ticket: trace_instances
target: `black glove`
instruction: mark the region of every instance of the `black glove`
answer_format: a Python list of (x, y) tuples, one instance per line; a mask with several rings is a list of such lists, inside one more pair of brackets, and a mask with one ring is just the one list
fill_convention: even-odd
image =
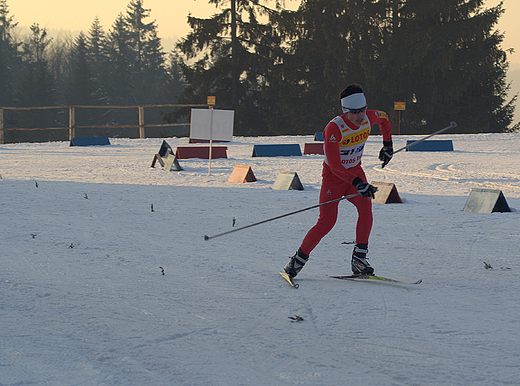
[(380, 151), (379, 155), (379, 159), (383, 162), (381, 167), (383, 168), (389, 163), (392, 158), (393, 154), (393, 146), (392, 141), (383, 141), (383, 147)]
[(357, 188), (359, 193), (364, 197), (368, 197), (375, 198), (375, 192), (378, 190), (377, 187), (371, 185), (367, 182), (365, 182), (358, 177), (356, 177), (353, 181), (353, 185)]

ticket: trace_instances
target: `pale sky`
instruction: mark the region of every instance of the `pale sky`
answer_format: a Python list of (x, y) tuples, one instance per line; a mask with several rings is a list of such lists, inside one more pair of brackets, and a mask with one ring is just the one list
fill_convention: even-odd
[[(6, 0), (11, 15), (20, 27), (28, 27), (35, 23), (51, 32), (58, 30), (72, 31), (74, 37), (78, 31), (88, 32), (96, 15), (105, 31), (109, 30), (120, 13), (125, 15), (131, 0)], [(173, 45), (178, 38), (185, 37), (190, 31), (187, 21), (187, 17), (190, 12), (194, 17), (209, 18), (219, 10), (206, 0), (143, 0), (144, 8), (151, 10), (149, 20), (155, 20), (158, 27), (158, 35), (163, 41), (164, 48), (168, 50), (173, 48)], [(286, 0), (287, 8), (296, 9), (301, 0)]]
[[(87, 32), (96, 16), (97, 16), (106, 32), (111, 28), (119, 13), (125, 14), (130, 0), (6, 0), (11, 14), (19, 25), (28, 27), (35, 22), (49, 31), (56, 29)], [(164, 39), (184, 37), (190, 30), (187, 24), (187, 16), (190, 12), (194, 16), (204, 18), (210, 17), (217, 9), (206, 0), (144, 0), (144, 7), (151, 10), (150, 19), (155, 19), (158, 26), (159, 37), (163, 39), (163, 44), (165, 48), (169, 48)], [(498, 28), (505, 33), (505, 40), (502, 48), (516, 48), (517, 52), (509, 57), (512, 67), (520, 69), (520, 33), (517, 20), (520, 13), (520, 0), (503, 0), (506, 11), (499, 21)], [(298, 8), (299, 0), (285, 0), (286, 7), (292, 9)], [(498, 4), (500, 0), (484, 0), (487, 8)]]

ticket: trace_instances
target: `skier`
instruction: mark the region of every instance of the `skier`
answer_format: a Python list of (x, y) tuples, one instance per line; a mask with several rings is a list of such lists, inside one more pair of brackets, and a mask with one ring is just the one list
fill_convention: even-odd
[[(373, 222), (371, 197), (373, 198), (377, 188), (368, 183), (364, 172), (361, 166), (361, 160), (365, 144), (373, 125), (378, 123), (383, 137), (383, 146), (379, 154), (383, 168), (391, 160), (393, 153), (393, 147), (390, 122), (386, 112), (375, 110), (367, 110), (366, 98), (360, 85), (352, 83), (341, 92), (340, 97), (343, 114), (330, 121), (324, 130), (324, 149), (325, 157), (322, 174), (322, 183), (319, 200), (320, 204), (352, 194), (360, 194), (348, 200), (356, 207), (358, 214), (356, 229), (356, 243), (352, 254), (351, 265), (353, 274), (372, 275), (374, 270), (368, 262), (367, 254), (369, 237)], [(333, 228), (337, 220), (339, 201), (326, 205), (320, 206), (319, 217), (316, 225), (309, 230), (296, 253), (284, 267), (285, 272), (292, 278), (296, 276), (307, 262), (311, 252), (328, 232)]]

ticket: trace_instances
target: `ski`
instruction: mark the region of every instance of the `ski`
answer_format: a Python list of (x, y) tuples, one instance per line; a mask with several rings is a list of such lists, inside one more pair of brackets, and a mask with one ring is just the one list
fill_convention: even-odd
[(374, 275), (341, 275), (337, 276), (331, 275), (327, 275), (328, 277), (336, 279), (347, 280), (375, 280), (384, 282), (404, 284), (420, 284), (423, 280), (419, 280), (415, 282), (407, 282), (388, 278)]
[(286, 273), (282, 272), (279, 272), (282, 277), (294, 288), (299, 288), (299, 284), (295, 283), (294, 282), (292, 278)]

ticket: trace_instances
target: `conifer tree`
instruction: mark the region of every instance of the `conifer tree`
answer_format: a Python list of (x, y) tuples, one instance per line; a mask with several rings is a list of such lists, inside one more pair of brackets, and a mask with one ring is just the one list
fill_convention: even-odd
[(289, 38), (287, 54), (284, 60), (284, 80), (290, 77), (294, 98), (281, 99), (285, 113), (278, 115), (283, 118), (292, 116), (292, 127), (298, 127), (301, 133), (310, 133), (314, 124), (330, 116), (331, 107), (337, 106), (337, 93), (347, 84), (355, 82), (365, 86), (370, 106), (384, 110), (392, 115), (394, 126), (398, 124), (393, 105), (395, 101), (407, 102), (407, 108), (403, 115), (403, 133), (417, 133), (430, 132), (435, 128), (444, 126), (452, 120), (459, 122), (458, 132), (506, 131), (511, 123), (516, 97), (508, 102), (505, 97), (509, 87), (505, 82), (507, 67), (507, 53), (499, 47), (504, 35), (494, 29), (503, 10), (502, 4), (487, 10), (482, 10), (483, 0), (384, 0), (376, 2), (360, 1), (345, 2), (338, 0), (304, 0), (298, 11), (282, 13), (281, 25)]
[(182, 92), (185, 86), (185, 84), (179, 64), (179, 53), (172, 51), (169, 55), (168, 65), (166, 66), (167, 74), (165, 83), (163, 89), (162, 96), (165, 104), (175, 104)]
[(97, 102), (95, 94), (98, 88), (88, 59), (87, 38), (82, 31), (77, 37), (72, 48), (71, 69), (70, 79), (69, 81), (68, 104), (73, 105), (93, 105)]
[(269, 125), (277, 132), (289, 134), (310, 134), (323, 129), (330, 119), (339, 113), (339, 94), (346, 85), (354, 82), (363, 84), (365, 79), (359, 63), (358, 54), (360, 43), (359, 30), (356, 26), (357, 20), (368, 21), (365, 17), (362, 6), (369, 7), (370, 2), (346, 2), (342, 0), (304, 0), (297, 11), (282, 11), (276, 20), (276, 27), (283, 38), (284, 51), (278, 64), (272, 68), (268, 76), (270, 87), (268, 91), (270, 102), (280, 110), (269, 118)]
[(133, 85), (133, 92), (137, 101), (142, 104), (148, 104), (157, 102), (157, 93), (155, 90), (163, 84), (165, 79), (166, 73), (164, 66), (164, 54), (160, 40), (157, 35), (157, 27), (155, 21), (146, 22), (150, 15), (150, 9), (145, 9), (142, 0), (132, 0), (127, 8), (127, 13), (124, 19), (125, 21), (128, 33), (128, 44), (131, 54), (131, 60), (130, 64), (132, 69)]
[(235, 134), (247, 134), (268, 133), (264, 118), (270, 114), (270, 107), (263, 99), (262, 91), (266, 81), (265, 75), (269, 66), (277, 60), (273, 54), (280, 45), (281, 40), (269, 21), (277, 11), (250, 0), (215, 0), (211, 2), (222, 9), (209, 20), (189, 16), (187, 20), (193, 31), (176, 46), (182, 54), (180, 64), (187, 86), (180, 101), (192, 103), (205, 103), (207, 96), (215, 94), (218, 108), (235, 109)]
[(17, 24), (13, 22), (13, 16), (10, 16), (8, 6), (5, 0), (0, 0), (0, 106), (12, 106), (14, 103), (14, 95), (16, 88), (17, 71), (20, 69), (20, 58), (17, 51), (20, 44), (14, 41), (12, 33)]
[(502, 3), (490, 9), (483, 9), (483, 0), (432, 0), (427, 2), (416, 0), (388, 0), (378, 19), (381, 32), (379, 36), (364, 34), (365, 41), (370, 41), (372, 49), (359, 50), (368, 89), (374, 91), (373, 102), (385, 108), (397, 121), (397, 115), (392, 108), (394, 100), (407, 102), (407, 108), (403, 115), (403, 133), (423, 133), (444, 125), (452, 120), (459, 122), (457, 132), (504, 132), (511, 125), (516, 97), (506, 102), (508, 87), (505, 80), (508, 67), (507, 52), (499, 48), (505, 36), (499, 31), (494, 30), (503, 11)]
[(129, 34), (123, 14), (120, 13), (108, 34), (106, 47), (107, 67), (107, 73), (108, 77), (106, 81), (107, 90), (110, 96), (111, 104), (116, 105), (129, 105), (136, 104), (137, 102), (133, 93), (132, 78), (132, 52), (129, 43)]
[[(21, 68), (19, 72), (20, 81), (15, 94), (15, 100), (16, 106), (30, 107), (37, 106), (52, 106), (56, 104), (56, 83), (49, 68), (47, 49), (51, 41), (44, 28), (40, 28), (38, 24), (33, 24), (30, 28), (31, 33), (25, 40), (21, 46)], [(22, 113), (17, 112), (13, 113), (13, 121), (17, 127), (31, 127), (35, 128), (50, 127), (55, 127), (56, 117), (50, 110), (35, 110)], [(44, 131), (15, 132), (10, 135), (12, 141), (43, 141), (58, 138), (59, 133)]]
[(109, 76), (107, 54), (107, 37), (103, 28), (100, 23), (99, 18), (96, 16), (88, 32), (88, 35), (86, 39), (87, 59), (92, 74), (93, 82), (96, 84), (97, 88), (94, 92), (94, 97), (91, 104), (98, 105), (106, 105), (110, 103), (106, 85), (108, 81)]
[(48, 68), (48, 60), (46, 54), (46, 50), (52, 39), (48, 37), (46, 29), (41, 27), (36, 23), (30, 27), (31, 33), (27, 40), (22, 44), (22, 72), (21, 77), (22, 81), (18, 93), (18, 101), (21, 106), (51, 106), (55, 104), (55, 82)]

